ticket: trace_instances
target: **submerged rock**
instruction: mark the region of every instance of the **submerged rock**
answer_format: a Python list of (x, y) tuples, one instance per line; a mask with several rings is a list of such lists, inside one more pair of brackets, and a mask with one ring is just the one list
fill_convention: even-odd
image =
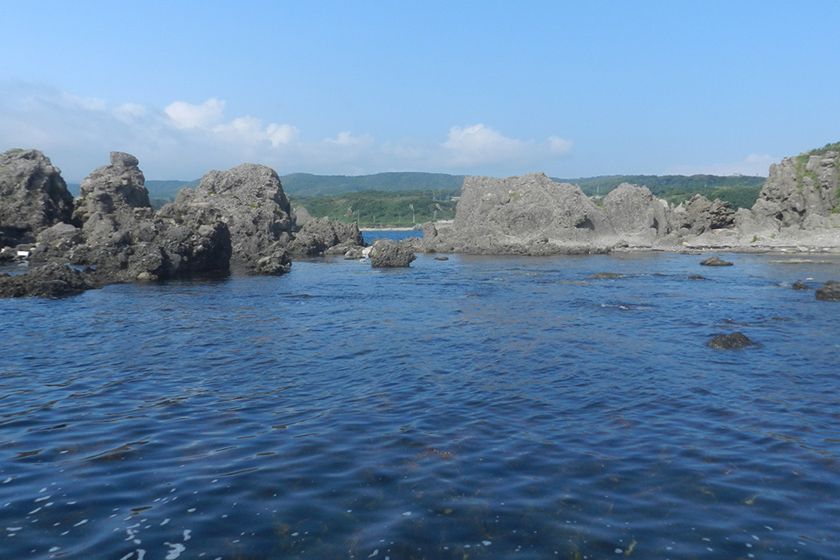
[(609, 272), (599, 272), (589, 276), (590, 279), (620, 279), (625, 277), (624, 274)]
[(796, 280), (792, 285), (792, 289), (797, 290), (807, 290), (808, 288), (807, 284), (800, 280)]
[(827, 281), (823, 286), (816, 290), (816, 299), (826, 301), (840, 301), (840, 282), (836, 281)]
[(720, 334), (713, 337), (706, 343), (708, 347), (718, 349), (739, 349), (754, 345), (754, 342), (741, 332), (733, 332), (735, 333), (724, 334)]
[(390, 240), (378, 240), (373, 245), (369, 255), (372, 267), (379, 268), (408, 267), (412, 261), (416, 259), (414, 252)]
[(700, 262), (700, 265), (705, 266), (714, 266), (718, 267), (725, 266), (733, 266), (733, 262), (723, 260), (718, 257), (710, 257)]
[(79, 271), (58, 263), (48, 263), (43, 266), (37, 267), (32, 267), (24, 274), (12, 276), (0, 275), (0, 297), (19, 297), (32, 296), (53, 298), (71, 295), (97, 287), (98, 283), (90, 272)]
[(51, 161), (38, 150), (28, 150), (14, 149), (0, 154), (0, 246), (16, 246), (22, 243), (32, 243), (41, 231), (57, 223), (70, 221), (73, 210), (73, 198), (67, 188), (58, 168), (52, 165)]

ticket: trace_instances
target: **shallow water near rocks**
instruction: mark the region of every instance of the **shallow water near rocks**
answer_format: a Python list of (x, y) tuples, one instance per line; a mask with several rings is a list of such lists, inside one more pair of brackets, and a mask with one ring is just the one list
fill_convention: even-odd
[[(724, 255), (736, 265), (718, 270), (698, 266), (703, 255), (630, 254), (592, 257), (504, 258), (453, 256), (443, 262), (422, 254), (409, 270), (375, 270), (357, 261), (296, 262), (291, 273), (281, 277), (235, 277), (221, 281), (111, 286), (62, 300), (0, 300), (0, 557), (191, 558), (719, 558), (835, 558), (840, 556), (840, 336), (840, 304), (815, 301), (813, 290), (793, 291), (792, 281), (808, 278), (811, 286), (840, 277), (840, 261), (787, 264), (777, 255)], [(728, 353), (704, 346), (711, 335), (738, 330), (759, 345)], [(598, 272), (621, 273), (623, 278), (590, 280)]]

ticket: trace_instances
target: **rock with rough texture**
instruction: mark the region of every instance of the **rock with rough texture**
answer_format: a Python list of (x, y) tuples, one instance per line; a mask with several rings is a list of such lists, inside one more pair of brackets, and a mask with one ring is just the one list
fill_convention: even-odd
[(111, 152), (109, 165), (97, 168), (83, 180), (73, 215), (74, 221), (81, 225), (87, 242), (91, 244), (109, 243), (113, 235), (141, 220), (150, 218), (153, 212), (145, 185), (145, 180), (138, 161), (134, 156), (121, 152)]
[(719, 334), (711, 338), (707, 343), (710, 348), (719, 349), (739, 349), (754, 345), (754, 342), (741, 332), (733, 332), (735, 333)]
[(603, 200), (603, 207), (612, 226), (618, 235), (623, 239), (634, 244), (652, 244), (657, 237), (669, 233), (670, 229), (668, 206), (666, 202), (653, 196), (648, 188), (626, 183), (623, 183), (616, 188), (609, 192)]
[(39, 232), (57, 223), (70, 221), (73, 210), (73, 199), (58, 169), (39, 150), (28, 150), (14, 149), (0, 154), (0, 247), (34, 242), (35, 238)]
[(799, 291), (808, 289), (808, 287), (806, 283), (800, 280), (796, 280), (792, 285), (792, 289)]
[(615, 240), (615, 232), (605, 212), (599, 208), (576, 186), (554, 182), (542, 173), (501, 179), (483, 177), (466, 177), (453, 224), (445, 230), (439, 230), (437, 235), (423, 240), (426, 250), (446, 252), (460, 252), (484, 254), (531, 254), (536, 255), (601, 252), (607, 251)]
[(369, 255), (372, 268), (381, 268), (408, 267), (412, 261), (416, 258), (414, 253), (410, 249), (390, 240), (378, 240), (373, 245)]
[(143, 175), (136, 158), (128, 154), (112, 152), (110, 165), (98, 168), (84, 180), (74, 216), (81, 226), (80, 231), (67, 224), (57, 225), (43, 232), (31, 256), (32, 262), (67, 262), (94, 266), (100, 282), (115, 282), (159, 280), (198, 275), (214, 275), (228, 271), (231, 248), (229, 231), (215, 214), (196, 209), (170, 205), (169, 209), (156, 215), (150, 205)]
[(232, 266), (260, 274), (265, 268), (265, 261), (260, 265), (261, 258), (268, 257), (273, 264), (269, 267), (275, 274), (287, 267), (276, 259), (283, 260), (280, 250), (285, 249), (292, 238), (293, 223), (290, 205), (283, 190), (279, 176), (272, 168), (256, 164), (243, 164), (226, 171), (212, 171), (206, 174), (194, 190), (185, 189), (179, 194), (175, 204), (206, 209), (219, 217), (227, 226), (230, 232), (232, 247)]
[(685, 203), (678, 206), (672, 212), (671, 217), (675, 228), (684, 234), (699, 235), (708, 231), (730, 228), (735, 225), (735, 211), (729, 203), (716, 199), (711, 201), (702, 195), (696, 194)]
[(826, 301), (840, 301), (840, 282), (836, 281), (827, 281), (823, 286), (816, 290), (816, 299)]
[(18, 297), (33, 296), (53, 298), (76, 294), (89, 289), (97, 287), (98, 283), (90, 272), (80, 271), (58, 263), (48, 263), (43, 266), (37, 267), (32, 267), (24, 274), (14, 276), (0, 275), (0, 297)]
[(353, 247), (360, 247), (364, 245), (363, 237), (356, 223), (350, 224), (323, 218), (311, 218), (302, 225), (288, 245), (288, 251), (295, 256), (317, 256), (327, 254), (344, 254)]
[(700, 265), (705, 266), (719, 267), (728, 266), (733, 266), (733, 263), (719, 258), (720, 257), (710, 257), (700, 262)]
[(793, 157), (785, 158), (781, 163), (771, 165), (769, 177), (761, 191), (752, 211), (756, 221), (760, 224), (777, 229), (791, 227), (814, 229), (833, 226), (840, 207), (840, 142)]

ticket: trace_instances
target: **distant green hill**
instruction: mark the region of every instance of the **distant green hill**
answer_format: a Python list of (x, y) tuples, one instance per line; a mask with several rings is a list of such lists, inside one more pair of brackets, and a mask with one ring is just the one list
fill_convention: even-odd
[(425, 190), (429, 191), (440, 190), (459, 190), (463, 183), (464, 176), (439, 173), (407, 172), (388, 172), (370, 175), (350, 176), (337, 175), (331, 176), (300, 173), (286, 175), (281, 178), (285, 192), (293, 195), (310, 196), (340, 194), (363, 191), (385, 191), (389, 192)]
[(717, 198), (729, 202), (736, 207), (751, 207), (757, 198), (758, 194), (766, 179), (758, 176), (674, 175), (617, 175), (584, 178), (558, 179), (554, 180), (578, 185), (588, 195), (605, 195), (623, 182), (645, 186), (655, 195), (674, 203), (679, 203), (698, 193), (712, 199)]
[(410, 227), (420, 223), (454, 218), (456, 200), (452, 199), (459, 194), (460, 189), (435, 189), (437, 190), (388, 192), (382, 191), (363, 191), (332, 195), (307, 197), (296, 195), (290, 195), (292, 206), (304, 206), (310, 214), (316, 217), (323, 217), (346, 222), (355, 222), (362, 226), (389, 226)]

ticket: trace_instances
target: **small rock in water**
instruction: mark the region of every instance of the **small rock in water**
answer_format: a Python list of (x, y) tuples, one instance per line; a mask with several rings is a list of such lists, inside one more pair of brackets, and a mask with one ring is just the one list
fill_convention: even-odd
[(741, 332), (735, 332), (733, 333), (716, 335), (709, 340), (707, 344), (710, 348), (721, 349), (739, 349), (756, 344), (754, 342)]
[(434, 260), (441, 261), (448, 261), (449, 259), (449, 257), (443, 256), (438, 256), (434, 257)]
[(702, 260), (700, 264), (704, 266), (732, 266), (734, 263), (727, 261), (723, 260), (717, 257), (712, 257)]
[(816, 290), (816, 299), (826, 301), (840, 301), (840, 282), (834, 281), (827, 281), (823, 286)]
[(590, 275), (590, 279), (617, 279), (624, 278), (624, 274), (609, 272), (601, 272)]
[(705, 280), (707, 279), (703, 276), (698, 274), (692, 274), (688, 276), (689, 281), (690, 280)]
[(798, 280), (792, 284), (792, 288), (795, 290), (804, 290), (808, 289), (808, 287), (803, 281), (799, 280)]

